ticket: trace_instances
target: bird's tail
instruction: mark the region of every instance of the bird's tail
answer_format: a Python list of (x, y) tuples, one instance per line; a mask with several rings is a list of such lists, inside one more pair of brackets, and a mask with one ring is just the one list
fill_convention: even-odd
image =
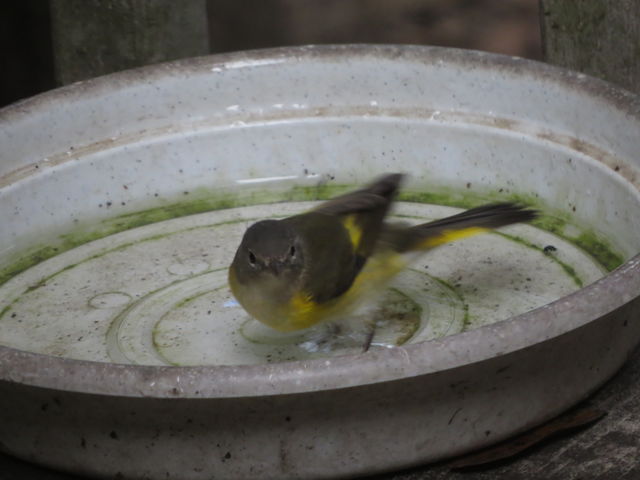
[(488, 231), (497, 228), (515, 223), (530, 221), (537, 217), (538, 212), (512, 203), (496, 203), (474, 208), (458, 214), (431, 222), (411, 227), (397, 234), (393, 242), (397, 251), (404, 252), (429, 249), (440, 245)]

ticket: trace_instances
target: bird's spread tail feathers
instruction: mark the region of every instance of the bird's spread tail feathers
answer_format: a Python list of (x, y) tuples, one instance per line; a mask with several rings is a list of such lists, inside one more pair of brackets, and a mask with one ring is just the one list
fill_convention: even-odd
[(439, 245), (489, 231), (490, 230), (515, 223), (532, 221), (537, 216), (537, 212), (512, 203), (495, 203), (474, 208), (455, 215), (427, 223), (415, 226), (405, 230), (402, 235), (398, 235), (395, 241), (395, 248), (400, 252), (429, 249)]

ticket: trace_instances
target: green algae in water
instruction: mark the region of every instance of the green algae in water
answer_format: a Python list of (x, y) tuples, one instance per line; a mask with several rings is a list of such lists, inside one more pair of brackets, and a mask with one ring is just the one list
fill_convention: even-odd
[[(554, 256), (549, 256), (549, 258), (560, 266), (579, 288), (583, 288), (584, 284), (583, 280), (579, 277), (574, 268)], [(532, 249), (543, 252), (544, 253), (545, 246), (540, 246), (532, 243), (520, 237), (503, 233), (498, 231), (494, 232), (494, 233), (503, 237)]]
[(0, 311), (0, 318), (4, 317), (4, 315), (8, 313), (12, 308), (15, 301), (7, 305), (1, 310)]
[[(355, 188), (353, 185), (331, 184), (326, 182), (315, 186), (295, 186), (287, 190), (259, 191), (246, 191), (240, 194), (223, 191), (213, 191), (203, 188), (192, 191), (179, 201), (171, 201), (159, 206), (117, 216), (101, 221), (99, 224), (77, 229), (67, 234), (61, 235), (53, 244), (35, 247), (27, 251), (18, 259), (0, 270), (0, 285), (35, 265), (45, 260), (89, 242), (124, 231), (154, 223), (204, 212), (250, 205), (283, 202), (325, 200)], [(510, 201), (536, 208), (540, 203), (536, 195), (508, 193), (499, 191), (483, 194), (472, 191), (449, 189), (440, 187), (421, 191), (407, 190), (400, 193), (399, 200), (408, 202), (425, 203), (463, 208), (470, 208), (493, 201)], [(558, 216), (544, 215), (534, 221), (534, 225), (555, 234), (579, 247), (588, 253), (609, 272), (623, 263), (623, 257), (614, 250), (609, 242), (593, 232), (583, 231), (574, 236), (565, 234), (565, 228), (568, 222)], [(568, 266), (562, 266), (569, 273)]]
[(572, 235), (566, 233), (569, 222), (561, 218), (547, 215), (542, 215), (531, 223), (541, 229), (555, 234), (580, 248), (592, 257), (609, 272), (621, 265), (624, 261), (623, 256), (615, 252), (613, 248), (609, 242), (594, 232), (582, 230), (578, 235)]
[[(484, 194), (471, 191), (450, 189), (439, 187), (425, 192), (419, 191), (404, 191), (399, 194), (399, 200), (408, 202), (425, 203), (462, 208), (472, 208), (489, 202), (511, 202), (543, 211), (545, 210), (537, 194), (507, 193), (500, 190)], [(567, 234), (567, 227), (570, 223), (567, 214), (554, 212), (554, 215), (543, 214), (530, 223), (543, 230), (550, 232), (575, 245), (585, 251), (609, 272), (621, 265), (624, 261), (623, 256), (616, 252), (609, 241), (594, 232), (582, 229), (578, 235)], [(575, 281), (576, 277), (574, 269), (566, 264), (562, 264), (563, 268)], [(577, 285), (583, 286), (580, 280)]]
[(570, 238), (570, 241), (581, 248), (592, 256), (610, 272), (625, 262), (623, 256), (615, 252), (608, 241), (601, 238), (593, 232), (582, 232), (579, 236)]
[(430, 187), (420, 191), (412, 190), (404, 190), (399, 193), (398, 198), (400, 201), (420, 203), (424, 203), (468, 209), (488, 203), (497, 202), (510, 202), (526, 206), (534, 207), (539, 206), (540, 202), (538, 196), (534, 194), (510, 193), (503, 190), (482, 193), (471, 190), (464, 190), (442, 187)]
[(462, 208), (471, 208), (482, 203), (480, 199), (475, 197), (461, 194), (456, 194), (429, 192), (403, 191), (398, 196), (399, 201), (448, 206)]

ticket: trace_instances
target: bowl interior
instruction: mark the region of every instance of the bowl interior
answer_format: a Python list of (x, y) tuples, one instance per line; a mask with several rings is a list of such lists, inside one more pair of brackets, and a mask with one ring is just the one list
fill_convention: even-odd
[(336, 48), (317, 51), (304, 49), (198, 59), (114, 75), (55, 91), (6, 109), (0, 118), (3, 152), (0, 164), (0, 264), (0, 344), (16, 349), (75, 359), (149, 365), (238, 365), (267, 363), (357, 353), (362, 345), (357, 325), (332, 338), (324, 327), (289, 336), (275, 336), (249, 319), (233, 300), (226, 284), (226, 270), (246, 226), (258, 219), (291, 215), (390, 170), (410, 174), (393, 216), (394, 221), (423, 222), (489, 201), (509, 200), (539, 208), (545, 215), (533, 225), (518, 225), (431, 251), (389, 287), (383, 303), (387, 306), (373, 342), (379, 347), (430, 340), (495, 323), (552, 302), (598, 280), (640, 251), (637, 146), (640, 128), (637, 115), (603, 83), (534, 63), (481, 54), (432, 49)]

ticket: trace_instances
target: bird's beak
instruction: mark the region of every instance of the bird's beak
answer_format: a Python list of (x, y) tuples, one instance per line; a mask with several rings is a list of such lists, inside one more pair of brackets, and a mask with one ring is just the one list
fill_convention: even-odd
[(266, 265), (270, 272), (271, 271), (275, 276), (279, 276), (281, 272), (282, 272), (284, 267), (284, 263), (280, 261), (274, 259), (274, 260), (269, 261)]

